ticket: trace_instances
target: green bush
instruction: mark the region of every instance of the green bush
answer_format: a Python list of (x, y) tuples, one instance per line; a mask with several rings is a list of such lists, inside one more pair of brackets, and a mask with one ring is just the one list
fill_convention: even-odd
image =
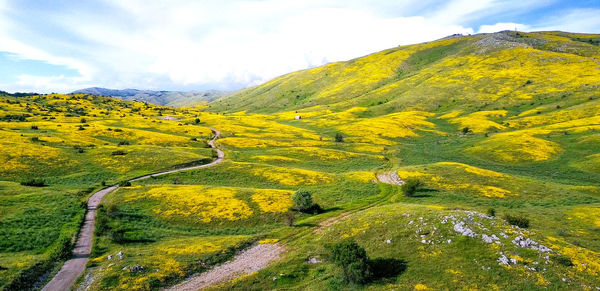
[(496, 213), (494, 208), (489, 208), (487, 211), (487, 215), (491, 217), (495, 217), (495, 215)]
[(297, 190), (291, 197), (294, 207), (298, 210), (302, 212), (306, 212), (307, 210), (311, 209), (313, 205), (312, 194), (309, 192), (305, 190)]
[(367, 282), (370, 278), (372, 273), (371, 272), (369, 264), (369, 259), (364, 249), (353, 240), (344, 240), (329, 246), (329, 259), (335, 264), (343, 270), (344, 279), (346, 282), (363, 284)]
[(423, 185), (421, 181), (415, 178), (410, 178), (406, 180), (405, 181), (405, 182), (401, 187), (404, 196), (408, 197), (412, 197), (422, 186)]
[(127, 153), (125, 151), (121, 150), (118, 150), (114, 151), (110, 154), (115, 155), (126, 155)]
[(568, 267), (570, 267), (574, 265), (569, 257), (563, 256), (555, 256), (554, 259), (558, 264)]
[(47, 186), (47, 185), (44, 180), (40, 179), (31, 179), (29, 180), (28, 180), (20, 182), (20, 184), (24, 186), (37, 187), (43, 187)]
[(119, 184), (120, 187), (127, 187), (131, 186), (131, 182), (129, 181), (121, 181)]
[(342, 134), (340, 133), (336, 133), (335, 138), (335, 142), (344, 142), (344, 138)]
[(523, 216), (519, 216), (507, 214), (507, 215), (504, 216), (504, 218), (509, 224), (520, 227), (521, 228), (528, 228), (530, 224), (528, 219), (527, 218)]

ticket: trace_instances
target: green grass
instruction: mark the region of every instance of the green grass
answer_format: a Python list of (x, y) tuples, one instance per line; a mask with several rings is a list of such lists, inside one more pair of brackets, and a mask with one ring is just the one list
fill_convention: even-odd
[[(106, 185), (166, 169), (205, 163), (215, 156), (206, 146), (212, 126), (228, 137), (256, 134), (263, 139), (299, 144), (306, 139), (295, 128), (325, 140), (318, 148), (347, 157), (338, 159), (303, 152), (291, 147), (242, 148), (221, 145), (226, 153), (226, 161), (214, 167), (170, 174), (136, 182), (107, 196), (99, 210), (92, 257), (86, 276), (77, 284), (96, 290), (133, 289), (154, 290), (175, 284), (190, 275), (231, 258), (237, 251), (262, 238), (278, 238), (288, 249), (282, 260), (259, 272), (215, 288), (250, 290), (283, 289), (298, 290), (413, 289), (424, 285), (431, 289), (564, 290), (599, 286), (600, 267), (600, 226), (597, 214), (600, 207), (600, 173), (594, 163), (599, 143), (597, 80), (593, 80), (598, 57), (597, 37), (556, 32), (540, 33), (501, 32), (499, 36), (537, 49), (535, 54), (512, 47), (486, 45), (495, 36), (483, 35), (396, 48), (353, 60), (289, 74), (262, 85), (239, 92), (211, 104), (209, 111), (279, 112), (292, 110), (340, 112), (355, 106), (369, 107), (364, 111), (343, 116), (340, 124), (318, 126), (332, 121), (327, 115), (308, 116), (302, 120), (246, 114), (214, 115), (193, 108), (179, 109), (84, 95), (0, 96), (0, 131), (3, 149), (0, 185), (0, 288), (28, 288), (44, 274), (54, 273), (68, 255), (90, 194)], [(461, 134), (462, 127), (438, 116), (458, 110), (461, 117), (483, 110), (507, 110), (506, 116), (487, 119), (507, 127), (501, 132), (536, 131), (535, 137), (557, 144), (561, 151), (545, 160), (533, 162), (498, 162), (493, 155), (498, 148), (482, 153), (468, 150), (489, 140), (497, 132)], [(163, 215), (177, 202), (146, 196), (153, 187), (176, 184), (234, 188), (234, 198), (245, 204), (253, 215), (237, 220), (219, 219), (203, 222), (198, 215)], [(428, 118), (437, 133), (410, 127), (419, 136), (391, 139), (382, 152), (360, 152), (352, 139), (365, 140), (368, 136), (344, 134), (345, 142), (331, 141), (342, 125), (405, 110), (423, 110), (437, 114)], [(344, 284), (339, 268), (328, 260), (325, 246), (345, 237), (354, 238), (372, 258), (407, 264), (404, 271), (361, 285)], [(252, 198), (255, 189), (307, 190), (325, 211), (317, 215), (296, 213), (295, 227), (286, 226), (285, 213), (264, 213)], [(371, 182), (368, 173), (396, 171), (422, 174), (418, 178), (425, 185), (411, 197), (402, 196), (400, 187)], [(518, 247), (512, 242), (519, 234), (554, 249), (548, 257), (535, 250)], [(445, 216), (454, 216), (479, 234), (475, 237), (461, 236), (450, 222), (443, 223)], [(305, 170), (320, 172), (328, 181), (293, 184)], [(528, 218), (528, 230), (513, 228), (502, 219), (507, 215)], [(30, 187), (19, 184), (32, 179), (43, 179), (47, 187)], [(500, 244), (483, 242), (482, 233), (498, 235)], [(486, 212), (493, 207), (497, 217), (489, 219), (467, 211)], [(504, 255), (520, 259), (507, 267), (497, 261)], [(282, 156), (290, 160), (259, 160), (255, 156)], [(179, 121), (160, 121), (161, 114), (175, 116)], [(204, 244), (213, 244), (201, 252), (187, 249)], [(351, 178), (354, 172), (366, 172), (366, 179)], [(272, 138), (289, 130), (296, 137)], [(519, 125), (539, 117), (539, 125)], [(76, 130), (85, 117), (85, 130)], [(313, 256), (322, 262), (306, 264)], [(573, 121), (558, 129), (558, 122)], [(25, 153), (15, 158), (8, 153)], [(187, 195), (203, 195), (203, 190)], [(122, 150), (125, 155), (110, 154)], [(291, 126), (286, 128), (270, 122)]]

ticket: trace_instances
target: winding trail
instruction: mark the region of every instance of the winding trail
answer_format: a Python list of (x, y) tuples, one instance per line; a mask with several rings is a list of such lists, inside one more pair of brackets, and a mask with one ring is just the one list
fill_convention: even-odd
[(277, 243), (275, 244), (259, 244), (245, 250), (239, 254), (232, 260), (217, 266), (205, 272), (195, 275), (183, 282), (168, 289), (162, 289), (169, 291), (192, 291), (199, 290), (204, 288), (231, 280), (240, 275), (251, 274), (265, 268), (271, 262), (280, 258), (281, 253), (286, 249)]
[[(119, 185), (114, 185), (94, 193), (89, 199), (85, 219), (74, 248), (72, 258), (65, 262), (60, 270), (42, 290), (47, 291), (60, 291), (69, 290), (85, 270), (91, 251), (95, 220), (97, 208), (104, 196), (118, 189)], [(217, 153), (217, 159), (211, 163), (202, 165), (181, 168), (157, 173), (146, 175), (128, 180), (132, 182), (173, 173), (210, 167), (214, 166), (222, 162), (225, 156), (223, 151), (217, 148), (214, 143), (221, 135), (220, 131), (210, 128), (214, 133), (214, 137), (208, 143)]]

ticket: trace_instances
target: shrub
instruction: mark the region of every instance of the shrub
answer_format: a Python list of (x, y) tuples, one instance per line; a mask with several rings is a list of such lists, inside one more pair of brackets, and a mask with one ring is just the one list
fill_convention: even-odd
[(119, 146), (124, 145), (130, 145), (130, 142), (126, 140), (122, 141), (121, 140), (118, 144)]
[(31, 179), (29, 180), (28, 180), (20, 182), (20, 184), (24, 186), (37, 187), (43, 187), (47, 186), (47, 185), (44, 180), (40, 179)]
[(487, 211), (487, 215), (491, 217), (495, 217), (495, 215), (496, 213), (494, 208), (489, 208)]
[(344, 240), (329, 246), (329, 257), (331, 261), (339, 267), (342, 268), (345, 281), (352, 283), (357, 283), (361, 284), (367, 282), (371, 276), (371, 272), (369, 264), (369, 260), (365, 250), (353, 240)]
[(569, 257), (563, 256), (555, 256), (554, 259), (558, 264), (568, 267), (570, 267), (574, 265)]
[(34, 125), (32, 125), (31, 128), (33, 130), (38, 130), (39, 129), (38, 126)]
[(40, 141), (38, 137), (32, 137), (31, 140), (33, 142), (39, 142)]
[(85, 118), (81, 118), (80, 123), (86, 123), (87, 122)]
[(81, 125), (79, 125), (78, 130), (85, 130), (85, 128)]
[(412, 197), (422, 186), (423, 185), (421, 181), (415, 178), (410, 178), (406, 180), (405, 181), (405, 182), (401, 187), (404, 196), (408, 197)]
[(342, 134), (340, 133), (336, 133), (335, 138), (335, 142), (344, 142), (344, 138)]
[(471, 130), (469, 127), (465, 127), (461, 129), (462, 133), (466, 135), (467, 134), (472, 131)]
[(200, 119), (198, 118), (197, 117), (194, 121), (195, 124), (199, 124), (200, 123)]
[(294, 226), (295, 221), (296, 217), (295, 213), (291, 211), (287, 211), (289, 212), (286, 212), (285, 217), (286, 224), (291, 227), (292, 226)]
[(529, 219), (525, 218), (527, 217), (522, 216), (510, 215), (508, 214), (504, 216), (504, 218), (509, 224), (520, 227), (521, 228), (528, 228), (530, 224), (529, 223)]
[(121, 181), (119, 184), (120, 187), (127, 187), (131, 186), (131, 182), (129, 181)]
[(310, 209), (313, 205), (312, 195), (310, 192), (303, 190), (297, 190), (291, 197), (294, 207), (298, 210), (302, 212), (304, 212)]
[(125, 151), (121, 150), (118, 150), (114, 151), (110, 154), (115, 155), (126, 155), (127, 153)]
[(305, 211), (306, 213), (319, 214), (323, 213), (324, 211), (324, 210), (319, 204), (315, 203), (313, 203), (313, 204), (310, 208)]

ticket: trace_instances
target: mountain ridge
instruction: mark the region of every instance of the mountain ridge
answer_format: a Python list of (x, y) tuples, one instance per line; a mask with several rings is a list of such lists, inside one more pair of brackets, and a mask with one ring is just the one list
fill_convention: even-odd
[(74, 91), (70, 94), (88, 94), (113, 97), (125, 100), (148, 102), (157, 105), (179, 107), (205, 103), (210, 102), (226, 95), (230, 92), (215, 90), (193, 91), (146, 90), (132, 89), (111, 89), (99, 87), (91, 87)]
[[(510, 31), (492, 33), (447, 37), (435, 41), (392, 48), (347, 61), (330, 63), (320, 67), (293, 72), (273, 79), (263, 84), (236, 92), (211, 103), (211, 111), (243, 111), (268, 113), (289, 110), (299, 110), (319, 106), (335, 110), (343, 110), (356, 106), (368, 107), (370, 111), (380, 114), (413, 108), (432, 110), (449, 103), (473, 110), (491, 105), (513, 106), (527, 99), (542, 97), (551, 93), (558, 96), (562, 92), (585, 91), (581, 95), (592, 94), (594, 84), (598, 85), (597, 71), (591, 70), (593, 76), (588, 75), (589, 68), (597, 67), (600, 60), (600, 34), (579, 34), (564, 32), (534, 32), (530, 33)], [(578, 78), (585, 82), (577, 82)]]

